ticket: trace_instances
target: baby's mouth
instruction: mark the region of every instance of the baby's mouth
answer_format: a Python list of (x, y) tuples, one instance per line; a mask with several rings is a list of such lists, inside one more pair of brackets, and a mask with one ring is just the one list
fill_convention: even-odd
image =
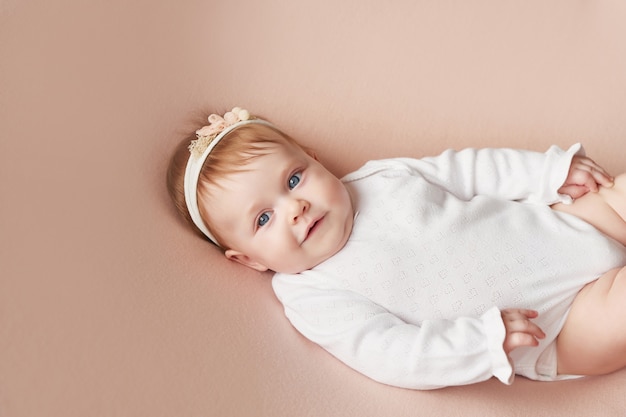
[(323, 219), (323, 217), (314, 221), (310, 226), (305, 237), (304, 241), (305, 241), (316, 231), (318, 227), (321, 223)]

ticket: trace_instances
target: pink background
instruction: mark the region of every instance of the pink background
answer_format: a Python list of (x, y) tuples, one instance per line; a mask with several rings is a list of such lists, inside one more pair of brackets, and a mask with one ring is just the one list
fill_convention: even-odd
[(476, 386), (421, 392), (382, 386), (352, 371), (292, 330), (270, 288), (270, 277), (230, 263), (180, 225), (166, 194), (164, 180), (167, 159), (176, 142), (200, 125), (204, 114), (240, 105), (281, 125), (286, 131), (317, 150), (321, 159), (340, 176), (370, 158), (404, 155), (419, 156), (467, 146), (511, 146), (543, 150), (553, 143), (563, 146), (582, 140), (591, 156), (614, 172), (626, 172), (626, 3), (619, 1), (375, 1), (371, 0), (163, 1), (0, 0), (0, 417), (72, 416), (520, 416), (623, 415), (626, 404), (626, 371), (603, 377), (556, 383), (537, 383), (519, 378), (511, 388), (492, 380)]

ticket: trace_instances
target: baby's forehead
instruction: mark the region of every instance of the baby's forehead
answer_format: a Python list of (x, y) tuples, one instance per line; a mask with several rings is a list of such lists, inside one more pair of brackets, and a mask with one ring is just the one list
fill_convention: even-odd
[(297, 145), (282, 141), (278, 142), (268, 141), (252, 145), (248, 144), (244, 147), (232, 148), (220, 153), (220, 157), (207, 163), (214, 163), (213, 168), (207, 171), (205, 186), (210, 189), (209, 193), (213, 195), (233, 188), (236, 183), (244, 182), (248, 184), (252, 182), (259, 182), (253, 177), (261, 175), (268, 180), (286, 169), (291, 165), (298, 163), (304, 163), (307, 157), (307, 153)]
[(295, 146), (289, 143), (284, 142), (262, 142), (249, 144), (238, 149), (234, 149), (235, 154), (232, 158), (228, 158), (233, 166), (233, 171), (240, 171), (242, 167), (244, 169), (249, 165), (256, 163), (260, 160), (266, 160), (272, 157), (276, 158), (285, 157), (294, 151)]
[(240, 160), (230, 164), (229, 170), (224, 170), (219, 178), (215, 178), (215, 183), (231, 183), (234, 181), (240, 181), (244, 176), (248, 181), (249, 178), (257, 175), (272, 176), (278, 174), (284, 170), (291, 164), (298, 160), (302, 160), (306, 158), (306, 154), (295, 147), (291, 147), (284, 145), (270, 143), (262, 149), (259, 149), (254, 152), (247, 153), (241, 156)]
[(290, 143), (276, 142), (267, 142), (241, 153), (241, 158), (240, 162), (234, 171), (239, 171), (248, 169), (252, 166), (270, 164), (275, 164), (288, 161), (294, 159), (303, 157), (305, 153), (299, 146)]

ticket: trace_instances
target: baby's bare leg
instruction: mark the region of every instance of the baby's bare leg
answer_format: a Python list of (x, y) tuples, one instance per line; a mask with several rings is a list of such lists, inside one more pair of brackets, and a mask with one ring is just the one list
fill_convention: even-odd
[(558, 374), (594, 375), (610, 373), (626, 366), (626, 304), (626, 267), (610, 270), (597, 280), (586, 285), (580, 292), (575, 299), (563, 329), (557, 339)]
[(551, 207), (555, 210), (565, 212), (581, 218), (591, 224), (599, 230), (626, 246), (626, 174), (622, 174), (615, 178), (615, 182), (612, 188), (601, 187), (597, 193), (588, 193), (582, 197), (575, 200), (571, 205), (560, 204), (556, 204)]

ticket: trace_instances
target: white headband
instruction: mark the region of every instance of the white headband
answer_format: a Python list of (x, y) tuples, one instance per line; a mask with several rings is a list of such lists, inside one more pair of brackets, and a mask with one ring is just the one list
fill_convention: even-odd
[(184, 179), (184, 186), (185, 200), (188, 211), (193, 222), (212, 242), (219, 246), (220, 245), (203, 221), (199, 210), (197, 198), (197, 189), (199, 177), (204, 163), (206, 159), (215, 146), (230, 132), (240, 127), (251, 124), (262, 124), (273, 128), (273, 124), (261, 119), (249, 119), (249, 113), (239, 108), (235, 108), (230, 112), (226, 113), (223, 117), (213, 114), (209, 117), (210, 124), (197, 131), (196, 130), (197, 139), (193, 141), (189, 147), (191, 154), (187, 163)]

